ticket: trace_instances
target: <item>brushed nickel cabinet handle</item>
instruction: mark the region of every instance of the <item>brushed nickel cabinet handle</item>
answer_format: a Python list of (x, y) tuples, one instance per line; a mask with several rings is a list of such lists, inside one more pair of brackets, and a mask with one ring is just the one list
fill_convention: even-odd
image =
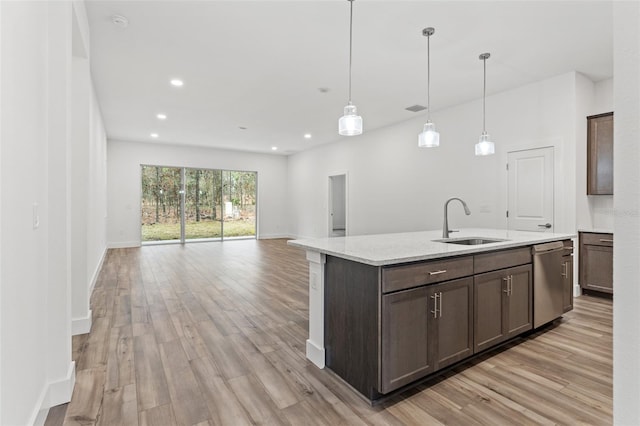
[(443, 311), (442, 307), (442, 303), (443, 297), (442, 292), (439, 292), (439, 316), (441, 319)]
[(431, 299), (434, 299), (434, 310), (430, 311), (433, 315), (433, 318), (437, 318), (438, 316), (438, 293), (437, 293), (431, 296), (430, 295)]
[(429, 272), (429, 274), (430, 276), (442, 274), (447, 272), (447, 270), (437, 270), (439, 271), (435, 271)]
[(600, 242), (607, 243), (613, 243), (613, 239), (600, 239)]
[(509, 278), (509, 296), (511, 296), (513, 292), (513, 275), (510, 275)]
[(566, 278), (567, 276), (568, 262), (564, 262), (562, 263), (563, 271), (561, 274), (561, 276)]
[(503, 292), (507, 294), (508, 297), (509, 295), (509, 276), (507, 276), (502, 278), (506, 283), (506, 289), (503, 290)]

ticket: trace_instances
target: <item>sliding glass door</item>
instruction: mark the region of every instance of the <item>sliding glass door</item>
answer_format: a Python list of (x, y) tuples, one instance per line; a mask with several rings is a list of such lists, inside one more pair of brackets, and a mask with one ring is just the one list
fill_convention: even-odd
[(181, 168), (142, 166), (141, 229), (142, 241), (181, 241)]
[(221, 179), (222, 171), (218, 170), (185, 169), (185, 237), (187, 240), (194, 239), (207, 239), (222, 238), (221, 192)]
[(256, 172), (229, 171), (222, 172), (223, 185), (224, 213), (224, 221), (223, 234), (225, 238), (238, 238), (255, 236), (256, 228)]
[(178, 168), (142, 165), (141, 170), (142, 181), (141, 202), (141, 238), (143, 243), (158, 242), (182, 242), (200, 240), (221, 240), (225, 238), (256, 238), (256, 215), (257, 199), (256, 194), (257, 172), (204, 169)]

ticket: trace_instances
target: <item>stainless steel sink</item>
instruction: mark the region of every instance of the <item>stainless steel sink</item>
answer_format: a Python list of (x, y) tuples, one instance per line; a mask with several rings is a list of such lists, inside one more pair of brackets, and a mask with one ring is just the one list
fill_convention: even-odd
[(472, 237), (468, 238), (446, 239), (433, 240), (432, 241), (452, 244), (467, 245), (478, 245), (494, 243), (499, 242), (507, 241), (509, 240), (477, 237)]

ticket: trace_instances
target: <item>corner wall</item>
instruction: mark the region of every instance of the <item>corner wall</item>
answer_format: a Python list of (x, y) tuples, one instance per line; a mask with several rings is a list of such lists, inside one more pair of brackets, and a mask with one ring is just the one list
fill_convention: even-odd
[(613, 249), (613, 277), (614, 297), (613, 324), (613, 423), (617, 425), (640, 425), (640, 331), (637, 326), (640, 322), (640, 288), (638, 281), (640, 274), (640, 169), (638, 165), (640, 161), (640, 73), (640, 4), (636, 2), (614, 2), (614, 98), (615, 108), (614, 131), (615, 136), (614, 151), (615, 164), (614, 171), (614, 223), (615, 243)]
[(127, 141), (108, 140), (108, 228), (107, 239), (110, 247), (133, 247), (141, 245), (140, 210), (141, 184), (140, 165), (149, 165), (252, 171), (258, 171), (258, 214), (257, 218), (258, 238), (280, 238), (288, 236), (287, 221), (289, 214), (287, 210), (287, 157), (276, 155), (260, 154), (196, 147), (151, 144)]
[(451, 227), (481, 227), (506, 228), (507, 187), (506, 160), (508, 151), (555, 146), (555, 231), (562, 232), (575, 232), (575, 151), (576, 147), (575, 116), (575, 89), (576, 73), (568, 73), (553, 78), (487, 97), (487, 129), (496, 144), (496, 156), (475, 157), (474, 148), (482, 129), (482, 108), (481, 99), (451, 108), (433, 112), (432, 118), (441, 136), (441, 147), (420, 150), (417, 146), (417, 136), (425, 122), (424, 114), (400, 124), (372, 131), (366, 131), (362, 136), (342, 138), (334, 143), (289, 156), (289, 206), (291, 222), (290, 233), (298, 238), (328, 236), (328, 176), (348, 172), (348, 234), (353, 235), (437, 229), (441, 229), (443, 204), (449, 197), (458, 196), (467, 202), (472, 212), (471, 216), (465, 216), (461, 208), (454, 206), (449, 210)]
[[(75, 365), (72, 359), (72, 298), (81, 292), (88, 296), (88, 281), (72, 282), (72, 268), (77, 266), (73, 253), (72, 235), (79, 236), (72, 217), (73, 201), (80, 204), (93, 202), (72, 186), (72, 161), (83, 161), (74, 157), (74, 147), (97, 153), (88, 171), (73, 175), (74, 179), (88, 182), (88, 192), (94, 190), (106, 195), (104, 171), (105, 154), (100, 152), (102, 126), (99, 110), (91, 110), (89, 101), (83, 109), (74, 108), (73, 84), (79, 79), (73, 72), (72, 57), (76, 51), (75, 37), (87, 29), (83, 2), (59, 0), (54, 2), (0, 2), (0, 139), (2, 154), (0, 158), (0, 246), (2, 250), (0, 263), (0, 425), (42, 425), (50, 407), (70, 400), (75, 382)], [(84, 268), (97, 269), (96, 253), (104, 252), (106, 230), (104, 217), (105, 205), (104, 201), (86, 209), (88, 216), (97, 213), (97, 219), (86, 217), (86, 228), (93, 227), (92, 236), (84, 236), (86, 253)], [(89, 129), (94, 135), (73, 140), (75, 124)], [(90, 87), (88, 67), (81, 76)], [(89, 304), (88, 297), (81, 297), (86, 310)]]

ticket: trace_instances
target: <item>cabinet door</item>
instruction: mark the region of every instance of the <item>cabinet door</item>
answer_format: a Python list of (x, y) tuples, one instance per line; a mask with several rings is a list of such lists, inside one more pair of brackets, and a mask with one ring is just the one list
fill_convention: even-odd
[(580, 267), (582, 267), (581, 286), (585, 288), (613, 294), (613, 248), (609, 246), (602, 246), (585, 244), (581, 246), (581, 263)]
[(563, 312), (567, 312), (573, 310), (573, 256), (563, 256)]
[(382, 296), (382, 335), (381, 348), (382, 352), (381, 363), (380, 392), (387, 393), (426, 375), (434, 370), (433, 350), (429, 348), (430, 332), (428, 325), (429, 317), (434, 315), (436, 301), (427, 286), (416, 288)]
[(434, 340), (430, 343), (434, 346), (436, 369), (439, 369), (459, 361), (473, 354), (473, 277), (452, 281), (442, 284), (430, 286), (430, 299), (432, 295), (438, 302), (436, 313), (431, 315), (430, 323), (432, 327), (431, 334)]
[(613, 113), (607, 113), (594, 116), (587, 117), (588, 125), (587, 143), (588, 147), (587, 158), (587, 195), (613, 195)]
[(508, 290), (505, 294), (505, 298), (507, 315), (506, 322), (506, 335), (507, 339), (515, 336), (525, 331), (532, 329), (533, 324), (532, 319), (532, 269), (531, 265), (525, 265), (508, 269), (504, 271), (508, 278)]
[(503, 341), (506, 339), (504, 324), (506, 320), (506, 313), (503, 300), (503, 294), (506, 294), (507, 282), (507, 274), (503, 270), (477, 275), (474, 278), (474, 352), (479, 352)]

